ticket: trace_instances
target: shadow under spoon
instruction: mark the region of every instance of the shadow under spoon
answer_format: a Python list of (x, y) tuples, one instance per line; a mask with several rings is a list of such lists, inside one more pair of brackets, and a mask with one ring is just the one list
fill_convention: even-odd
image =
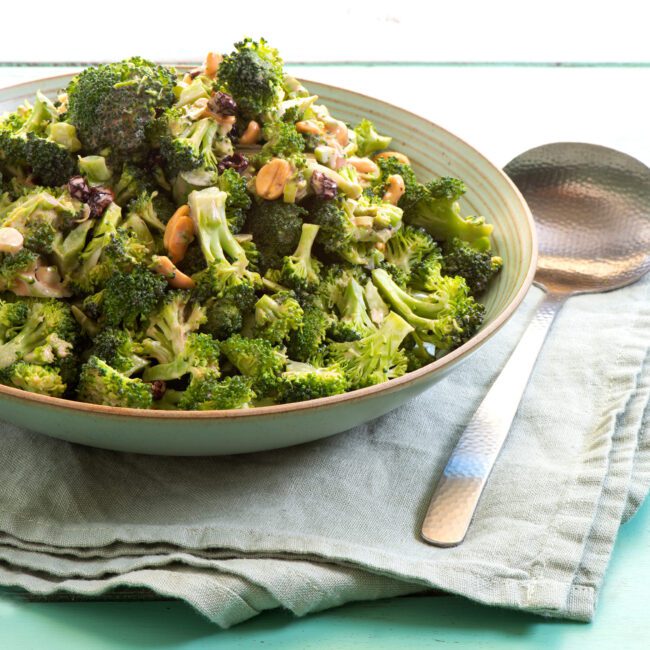
[(509, 430), (543, 343), (557, 313), (567, 298), (576, 294), (609, 291), (635, 282), (650, 270), (650, 168), (624, 153), (596, 145), (577, 143), (554, 143), (531, 149), (511, 161), (504, 169), (524, 196), (534, 217), (539, 241), (539, 257), (534, 282), (545, 291), (545, 295), (519, 343), (462, 434), (436, 487), (422, 527), (422, 538), (431, 544), (445, 547), (456, 546), (463, 541), (487, 479)]

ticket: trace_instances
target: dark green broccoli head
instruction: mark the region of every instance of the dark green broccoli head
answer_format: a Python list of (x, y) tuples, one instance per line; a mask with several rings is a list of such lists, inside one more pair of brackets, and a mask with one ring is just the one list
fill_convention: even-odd
[(167, 287), (167, 282), (163, 276), (152, 272), (142, 267), (135, 267), (131, 272), (117, 272), (108, 279), (102, 292), (101, 309), (102, 319), (106, 326), (113, 327), (118, 327), (122, 325), (130, 329), (137, 329), (138, 324), (146, 319), (157, 307), (165, 294)]
[(234, 300), (229, 298), (211, 300), (206, 307), (206, 320), (201, 329), (220, 341), (238, 332), (242, 329), (246, 312), (250, 312), (251, 306), (247, 309), (243, 311), (241, 306)]
[(247, 117), (254, 118), (276, 107), (282, 95), (283, 69), (283, 63), (277, 51), (269, 46), (263, 38), (256, 42), (249, 38), (235, 44), (235, 50), (224, 58), (219, 67), (218, 74), (218, 84), (224, 88), (234, 99), (240, 111)]
[(28, 134), (25, 145), (25, 154), (26, 160), (31, 169), (34, 180), (48, 187), (56, 187), (66, 184), (71, 177), (78, 173), (77, 157), (72, 155), (68, 149), (61, 145), (48, 139)]
[(157, 112), (171, 106), (175, 100), (173, 89), (176, 83), (175, 74), (169, 69), (138, 57), (134, 57), (123, 61), (87, 68), (73, 79), (68, 86), (67, 91), (69, 100), (67, 118), (76, 128), (85, 151), (98, 153), (108, 147), (113, 161), (143, 160), (148, 150), (147, 130), (155, 118)]
[(280, 268), (283, 257), (293, 254), (300, 240), (303, 221), (307, 214), (306, 210), (300, 206), (292, 203), (284, 203), (280, 201), (264, 201), (254, 202), (246, 223), (246, 232), (251, 233), (259, 251), (261, 259), (261, 267), (264, 272), (268, 268)]
[(443, 249), (442, 268), (442, 273), (451, 276), (460, 276), (465, 279), (470, 290), (473, 295), (478, 295), (484, 292), (492, 278), (499, 272), (503, 263), (500, 257), (491, 255), (490, 251), (478, 251), (456, 237), (445, 244)]

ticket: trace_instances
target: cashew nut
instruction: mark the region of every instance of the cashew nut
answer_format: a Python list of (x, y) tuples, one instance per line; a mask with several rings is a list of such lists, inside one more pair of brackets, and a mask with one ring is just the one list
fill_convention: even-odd
[(396, 158), (399, 162), (407, 165), (411, 165), (409, 158), (405, 155), (401, 153), (393, 151), (385, 151), (380, 153), (379, 153), (374, 156), (374, 160), (382, 158), (388, 158), (392, 157)]
[(386, 191), (383, 196), (383, 200), (396, 206), (397, 204), (405, 192), (405, 184), (402, 175), (396, 174), (388, 176), (388, 186)]
[(169, 285), (174, 288), (183, 289), (190, 289), (194, 287), (195, 283), (190, 277), (179, 271), (169, 258), (166, 256), (154, 256), (153, 258), (152, 270), (164, 276), (167, 280)]
[(278, 158), (273, 158), (259, 170), (255, 180), (255, 185), (256, 193), (262, 198), (269, 200), (274, 200), (279, 198), (283, 194), (285, 185), (291, 174), (291, 167), (288, 161)]
[(261, 135), (261, 130), (260, 126), (257, 122), (252, 120), (248, 124), (244, 132), (239, 139), (239, 144), (246, 145), (256, 144), (259, 140)]
[(223, 57), (219, 54), (214, 52), (208, 52), (205, 59), (204, 65), (205, 75), (211, 78), (215, 77)]
[(2, 227), (0, 230), (0, 252), (14, 254), (20, 251), (23, 247), (24, 239), (22, 233), (13, 227)]
[(313, 120), (303, 120), (296, 122), (295, 126), (297, 131), (301, 133), (310, 134), (322, 134), (323, 130), (317, 122)]
[(368, 158), (360, 158), (355, 156), (351, 156), (348, 161), (359, 173), (366, 174), (375, 174), (379, 172), (379, 168), (373, 161)]
[(166, 250), (168, 250), (169, 244), (169, 237), (174, 227), (174, 222), (178, 220), (182, 217), (190, 217), (190, 209), (188, 204), (186, 204), (181, 206), (177, 209), (169, 220), (166, 227), (165, 232), (163, 236), (163, 244)]
[(173, 263), (177, 264), (184, 259), (188, 247), (194, 238), (194, 221), (188, 216), (180, 216), (172, 222), (171, 220), (167, 225), (164, 237), (167, 241), (166, 249), (170, 256)]

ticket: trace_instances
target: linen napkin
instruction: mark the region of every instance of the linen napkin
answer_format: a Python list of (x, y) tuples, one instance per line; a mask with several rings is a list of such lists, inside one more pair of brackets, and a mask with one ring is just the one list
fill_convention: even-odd
[(543, 350), (509, 436), (484, 493), (465, 542), (457, 548), (438, 549), (421, 542), (419, 529), (435, 484), (460, 433), (516, 344), (542, 293), (534, 287), (512, 320), (468, 361), (420, 397), (392, 413), (337, 436), (294, 448), (240, 456), (204, 458), (151, 457), (104, 451), (62, 442), (4, 424), (0, 472), (0, 584), (43, 594), (65, 591), (80, 595), (98, 595), (118, 586), (146, 587), (162, 595), (183, 599), (224, 628), (274, 607), (284, 607), (299, 615), (356, 600), (388, 597), (435, 587), (485, 603), (580, 620), (590, 620), (619, 526), (634, 513), (650, 485), (650, 446), (648, 400), (650, 393), (650, 280), (645, 280), (616, 292), (571, 298), (560, 313)]

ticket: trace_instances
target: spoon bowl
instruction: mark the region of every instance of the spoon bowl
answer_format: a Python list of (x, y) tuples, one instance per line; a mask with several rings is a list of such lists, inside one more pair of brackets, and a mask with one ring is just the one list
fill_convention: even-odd
[(539, 254), (535, 281), (553, 293), (571, 294), (612, 290), (635, 281), (650, 269), (650, 187), (648, 167), (631, 156), (602, 146), (579, 143), (554, 143), (531, 149), (511, 161), (504, 169), (526, 198), (535, 220), (539, 242)]

